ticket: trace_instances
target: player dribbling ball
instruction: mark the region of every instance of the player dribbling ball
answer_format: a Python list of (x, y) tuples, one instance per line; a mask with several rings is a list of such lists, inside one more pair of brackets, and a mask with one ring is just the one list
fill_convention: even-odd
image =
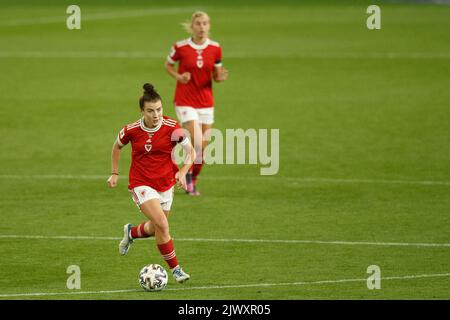
[[(146, 83), (144, 87), (144, 92), (139, 101), (141, 118), (135, 122), (123, 127), (120, 131), (112, 149), (112, 173), (107, 182), (110, 188), (117, 187), (119, 175), (119, 161), (122, 148), (131, 142), (132, 159), (129, 174), (129, 183), (128, 188), (136, 205), (148, 220), (137, 226), (125, 224), (123, 238), (119, 245), (119, 254), (126, 255), (134, 239), (155, 236), (157, 246), (162, 256), (169, 266), (176, 281), (183, 282), (191, 278), (179, 265), (169, 230), (168, 218), (173, 199), (173, 190), (176, 183), (185, 189), (186, 185), (185, 177), (195, 158), (195, 151), (188, 138), (176, 121), (163, 115), (162, 99), (151, 84)], [(172, 160), (172, 151), (177, 144), (181, 144), (187, 155), (181, 170)]]

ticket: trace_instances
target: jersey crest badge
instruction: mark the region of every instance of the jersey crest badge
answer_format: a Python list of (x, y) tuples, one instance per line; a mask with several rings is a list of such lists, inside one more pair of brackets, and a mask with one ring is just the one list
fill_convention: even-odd
[(203, 60), (203, 56), (202, 58), (201, 53), (204, 51), (202, 50), (196, 50), (198, 55), (197, 57), (197, 61), (196, 61), (198, 68), (202, 68), (204, 63)]

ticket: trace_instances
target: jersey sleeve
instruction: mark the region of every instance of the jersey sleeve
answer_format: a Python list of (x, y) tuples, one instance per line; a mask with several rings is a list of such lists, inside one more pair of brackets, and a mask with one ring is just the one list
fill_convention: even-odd
[(127, 129), (127, 126), (124, 126), (119, 132), (117, 138), (117, 142), (120, 147), (122, 147), (129, 143), (129, 142), (131, 138), (130, 134)]
[(187, 135), (186, 134), (184, 129), (180, 127), (181, 126), (177, 123), (174, 128), (171, 139), (173, 142), (178, 143), (183, 146), (188, 144), (189, 143), (189, 139)]
[(167, 57), (167, 61), (171, 64), (176, 64), (177, 60), (178, 62), (180, 58), (179, 54), (179, 51), (175, 43), (171, 48), (169, 53)]
[(217, 67), (222, 67), (222, 48), (219, 46), (216, 51), (214, 66)]

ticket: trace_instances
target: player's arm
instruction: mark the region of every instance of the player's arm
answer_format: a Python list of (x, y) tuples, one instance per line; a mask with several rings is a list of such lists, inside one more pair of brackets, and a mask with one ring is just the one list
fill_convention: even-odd
[(196, 157), (196, 153), (194, 148), (192, 144), (189, 139), (185, 138), (186, 143), (180, 143), (186, 154), (184, 161), (183, 167), (176, 173), (175, 177), (179, 184), (182, 188), (186, 189), (186, 176)]
[(215, 82), (222, 82), (228, 79), (228, 70), (223, 67), (222, 60), (222, 50), (219, 46), (215, 52), (215, 59), (213, 73), (213, 78)]
[(224, 68), (224, 67), (220, 65), (221, 66), (215, 66), (213, 72), (213, 78), (215, 82), (222, 82), (228, 79), (228, 70)]
[(175, 68), (174, 64), (173, 64), (168, 61), (166, 61), (165, 64), (166, 71), (174, 78), (178, 81), (184, 84), (188, 83), (191, 77), (191, 74), (188, 72), (182, 73), (184, 74), (179, 74), (175, 69)]
[(175, 79), (179, 82), (184, 84), (188, 83), (191, 77), (191, 75), (188, 71), (182, 74), (178, 73), (175, 69), (175, 65), (181, 58), (179, 51), (177, 50), (177, 46), (176, 44), (172, 46), (165, 63), (165, 68), (168, 73)]
[(119, 175), (119, 163), (121, 150), (121, 146), (119, 144), (117, 140), (116, 140), (113, 145), (111, 155), (111, 175), (107, 181), (109, 187), (113, 188), (117, 186)]

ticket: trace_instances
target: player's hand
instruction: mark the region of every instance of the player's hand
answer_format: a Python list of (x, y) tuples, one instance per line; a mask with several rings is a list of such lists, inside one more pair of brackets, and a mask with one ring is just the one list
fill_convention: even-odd
[(225, 81), (228, 77), (228, 70), (222, 67), (215, 69), (215, 81), (220, 82)]
[(188, 72), (186, 72), (182, 74), (177, 77), (177, 80), (182, 83), (185, 84), (189, 82), (191, 78), (191, 74)]
[(117, 186), (118, 182), (118, 177), (119, 179), (118, 175), (111, 175), (107, 181), (108, 186), (111, 188), (113, 188)]
[(177, 185), (185, 190), (187, 189), (186, 179), (186, 175), (180, 172), (178, 172), (175, 174), (175, 178), (177, 182)]

